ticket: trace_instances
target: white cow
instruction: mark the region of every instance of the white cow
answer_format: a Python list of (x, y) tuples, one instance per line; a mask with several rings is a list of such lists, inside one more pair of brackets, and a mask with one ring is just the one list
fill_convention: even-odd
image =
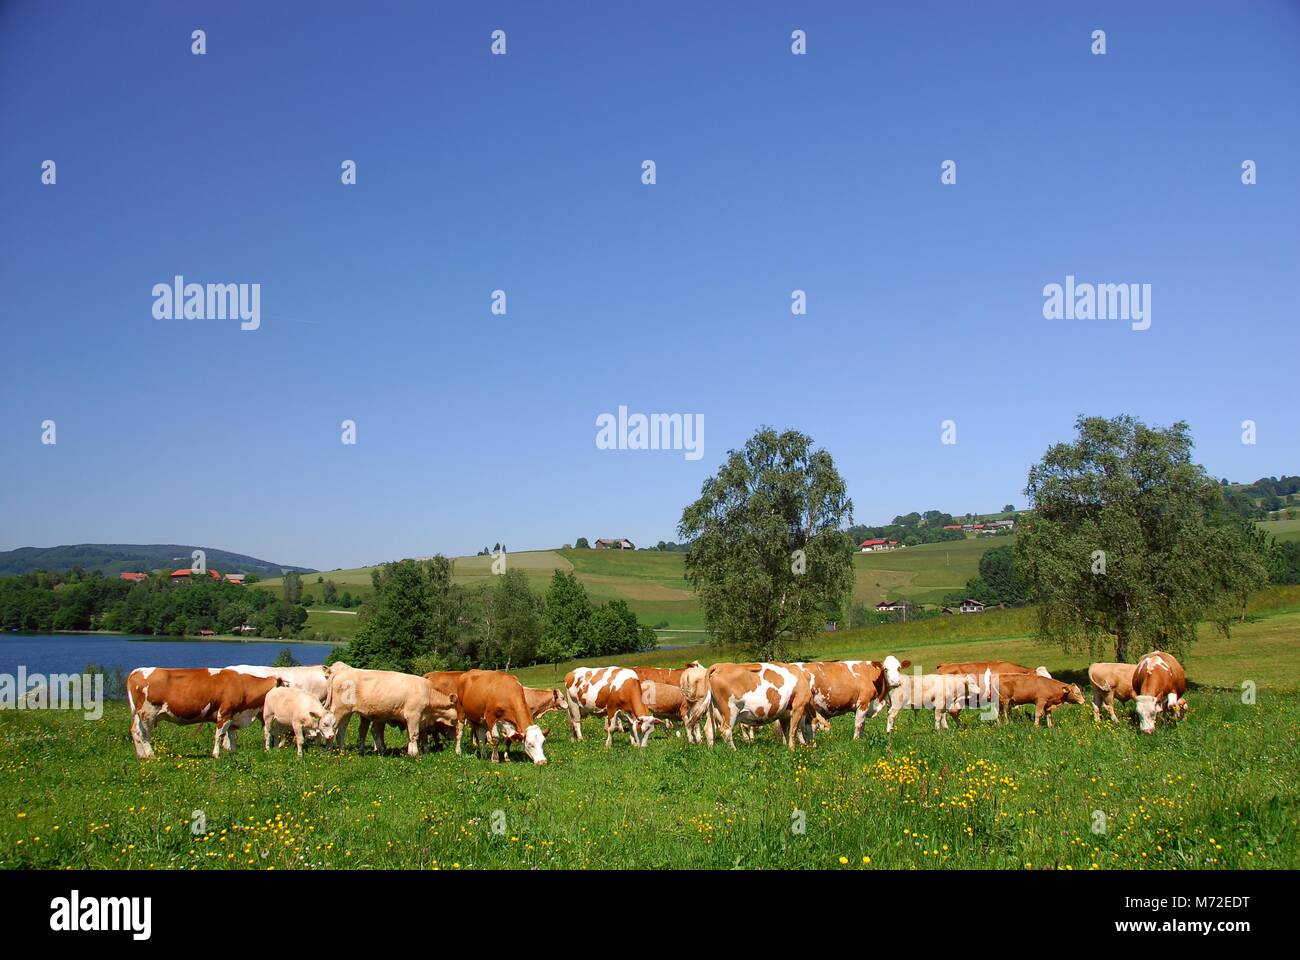
[(325, 741), (332, 739), (336, 732), (336, 719), (333, 713), (326, 710), (320, 701), (304, 690), (292, 687), (277, 687), (266, 694), (262, 711), (265, 750), (270, 751), (273, 734), (280, 733), (278, 746), (284, 742), (283, 730), (291, 729), (294, 735), (298, 756), (302, 756), (305, 737), (315, 737)]
[(915, 675), (902, 674), (900, 683), (889, 692), (889, 711), (887, 716), (886, 733), (892, 733), (897, 715), (904, 709), (933, 709), (935, 713), (935, 730), (946, 729), (948, 725), (948, 713), (970, 708), (983, 708), (986, 704), (981, 696), (980, 679), (972, 675), (942, 674)]

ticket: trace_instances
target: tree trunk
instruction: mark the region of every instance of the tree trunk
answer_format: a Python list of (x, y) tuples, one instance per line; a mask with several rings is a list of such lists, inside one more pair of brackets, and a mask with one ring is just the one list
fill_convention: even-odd
[(1128, 651), (1129, 639), (1127, 630), (1121, 627), (1117, 632), (1116, 637), (1116, 662), (1128, 663)]

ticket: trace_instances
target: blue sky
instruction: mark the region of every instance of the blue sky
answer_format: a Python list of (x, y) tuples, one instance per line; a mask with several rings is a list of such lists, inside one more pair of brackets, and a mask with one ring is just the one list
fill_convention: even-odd
[[(1300, 4), (914, 4), (263, 4), (224, 2), (0, 4), (0, 471), (0, 549), (73, 542), (191, 542), (324, 569), (505, 543), (511, 550), (553, 547), (585, 535), (672, 540), (681, 510), (724, 456), (763, 424), (804, 430), (836, 457), (862, 523), (935, 507), (957, 513), (1020, 504), (1028, 467), (1084, 413), (1190, 421), (1201, 460), (1214, 475), (1246, 480), (1300, 471), (1295, 354), (1300, 237)], [(151, 288), (179, 273), (191, 282), (260, 282), (262, 328), (245, 332), (233, 321), (153, 319)], [(1042, 288), (1070, 274), (1082, 281), (1152, 284), (1152, 324), (1044, 320)], [(633, 411), (701, 413), (705, 453), (597, 450), (595, 418), (625, 405)], [(791, 290), (807, 291), (808, 315), (790, 314)], [(506, 30), (507, 56), (489, 54), (492, 30)], [(793, 29), (807, 31), (808, 54), (790, 54)], [(340, 163), (356, 160), (358, 184), (340, 184)], [(508, 314), (490, 314), (490, 293), (506, 290)], [(940, 184), (940, 163), (957, 161), (957, 185)], [(1240, 184), (1244, 159), (1257, 161), (1258, 185)], [(1090, 54), (1092, 30), (1106, 30), (1107, 55)], [(340, 443), (341, 420), (357, 421), (357, 444)], [(191, 30), (206, 30), (207, 55), (191, 54)], [(944, 419), (957, 421), (957, 444), (939, 443)], [(1242, 420), (1258, 422), (1258, 443), (1241, 443)], [(45, 159), (57, 161), (57, 185), (40, 184)], [(40, 443), (44, 419), (56, 420), (57, 445)], [(640, 183), (644, 159), (656, 161), (657, 184)]]

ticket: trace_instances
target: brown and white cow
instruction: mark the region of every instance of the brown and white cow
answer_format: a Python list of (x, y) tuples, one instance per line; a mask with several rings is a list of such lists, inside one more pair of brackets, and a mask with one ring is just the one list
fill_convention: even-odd
[(127, 695), (132, 714), (130, 732), (139, 759), (155, 756), (149, 737), (158, 720), (184, 725), (212, 722), (216, 727), (212, 756), (219, 757), (221, 748), (235, 749), (228, 735), (235, 722), (246, 725), (261, 711), (267, 693), (282, 683), (275, 677), (256, 677), (236, 671), (213, 668), (163, 668), (148, 667), (134, 669), (127, 678)]
[(904, 709), (919, 710), (933, 710), (935, 715), (935, 730), (948, 728), (949, 714), (957, 715), (964, 709), (982, 709), (979, 680), (971, 674), (901, 674), (900, 682), (891, 689), (888, 696), (889, 708), (885, 731), (892, 734), (898, 714)]
[(1183, 696), (1186, 690), (1186, 679), (1182, 665), (1171, 654), (1159, 651), (1153, 651), (1143, 656), (1137, 663), (1133, 680), (1136, 707), (1141, 733), (1154, 733), (1157, 716), (1166, 712), (1175, 721), (1183, 717), (1188, 706)]
[(1095, 721), (1100, 721), (1102, 705), (1106, 709), (1112, 722), (1118, 720), (1114, 706), (1115, 701), (1125, 702), (1132, 701), (1136, 695), (1133, 684), (1134, 675), (1137, 669), (1136, 664), (1113, 662), (1098, 662), (1090, 665), (1088, 672), (1092, 696), (1092, 704)]
[[(422, 730), (432, 729), (440, 716), (444, 716), (455, 700), (438, 692), (432, 683), (423, 677), (392, 671), (357, 669), (336, 662), (329, 670), (331, 686), (326, 706), (337, 718), (336, 748), (345, 745), (348, 724), (352, 713), (360, 715), (359, 748), (364, 753), (367, 728), (371, 723), (400, 725), (406, 729), (408, 737), (407, 751), (410, 756), (418, 755)], [(382, 750), (382, 726), (378, 732), (377, 740)]]
[(611, 666), (576, 668), (565, 675), (564, 685), (572, 737), (578, 740), (582, 739), (581, 720), (584, 716), (601, 714), (605, 716), (606, 748), (612, 747), (613, 734), (620, 716), (626, 716), (630, 724), (629, 737), (632, 744), (644, 748), (655, 725), (664, 723), (647, 709), (642, 698), (641, 682), (635, 671), (629, 668)]
[(685, 722), (689, 738), (693, 736), (692, 742), (697, 743), (703, 742), (702, 728), (711, 720), (711, 700), (707, 679), (707, 669), (697, 660), (689, 664), (681, 671), (679, 685), (687, 705), (687, 718)]
[[(801, 734), (805, 740), (812, 740), (810, 713), (811, 692), (807, 673), (793, 664), (776, 662), (753, 663), (716, 663), (708, 668), (707, 675), (714, 715), (726, 743), (734, 749), (733, 729), (739, 723), (759, 725), (775, 722), (781, 723), (789, 749), (794, 749), (797, 736)], [(708, 723), (705, 730), (708, 744), (713, 746), (713, 725)]]
[(1034, 674), (1003, 674), (994, 678), (994, 690), (998, 704), (998, 720), (1007, 715), (1012, 707), (1024, 704), (1035, 704), (1034, 722), (1037, 727), (1045, 715), (1048, 728), (1052, 727), (1052, 712), (1063, 703), (1085, 704), (1085, 699), (1079, 685), (1066, 683)]
[(270, 751), (273, 734), (280, 733), (277, 745), (282, 745), (284, 739), (283, 730), (291, 730), (294, 736), (298, 756), (302, 757), (305, 738), (310, 737), (328, 741), (335, 735), (336, 717), (324, 708), (321, 701), (304, 689), (287, 686), (281, 686), (271, 690), (266, 694), (261, 715), (264, 729), (264, 749)]
[[(498, 762), (498, 741), (523, 741), (526, 756), (536, 765), (545, 764), (544, 743), (547, 732), (534, 722), (522, 684), (513, 676), (495, 671), (471, 670), (464, 673), (457, 682), (457, 724), (455, 736), (457, 754), (461, 754), (461, 734), (466, 723), (471, 726), (477, 753), (481, 737), (490, 749), (492, 762)], [(509, 761), (508, 749), (505, 759)]]
[(883, 662), (864, 660), (811, 662), (796, 663), (808, 676), (812, 706), (818, 719), (822, 720), (852, 711), (855, 715), (854, 739), (860, 739), (865, 720), (875, 715), (884, 707), (890, 690), (901, 684), (901, 670), (910, 665), (910, 661), (900, 662), (890, 654)]

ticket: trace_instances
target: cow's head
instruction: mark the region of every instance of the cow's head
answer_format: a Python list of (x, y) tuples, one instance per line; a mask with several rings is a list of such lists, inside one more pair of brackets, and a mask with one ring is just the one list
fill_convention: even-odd
[(1085, 699), (1080, 687), (1076, 684), (1070, 684), (1066, 692), (1066, 702), (1077, 704), (1085, 704)]
[(543, 765), (547, 763), (543, 748), (547, 732), (534, 723), (526, 729), (522, 737), (525, 753), (532, 762), (537, 765)]
[(1148, 695), (1138, 695), (1135, 700), (1141, 733), (1149, 734), (1155, 732), (1156, 719), (1161, 709), (1160, 701), (1156, 697)]
[(882, 663), (883, 679), (887, 691), (902, 684), (902, 671), (912, 664), (910, 660), (900, 661), (893, 655), (888, 655)]
[(317, 735), (324, 740), (328, 740), (333, 738), (337, 731), (337, 719), (332, 711), (326, 711), (318, 720), (316, 726)]
[(633, 739), (637, 746), (645, 747), (656, 724), (665, 722), (648, 714), (647, 714), (633, 719)]

